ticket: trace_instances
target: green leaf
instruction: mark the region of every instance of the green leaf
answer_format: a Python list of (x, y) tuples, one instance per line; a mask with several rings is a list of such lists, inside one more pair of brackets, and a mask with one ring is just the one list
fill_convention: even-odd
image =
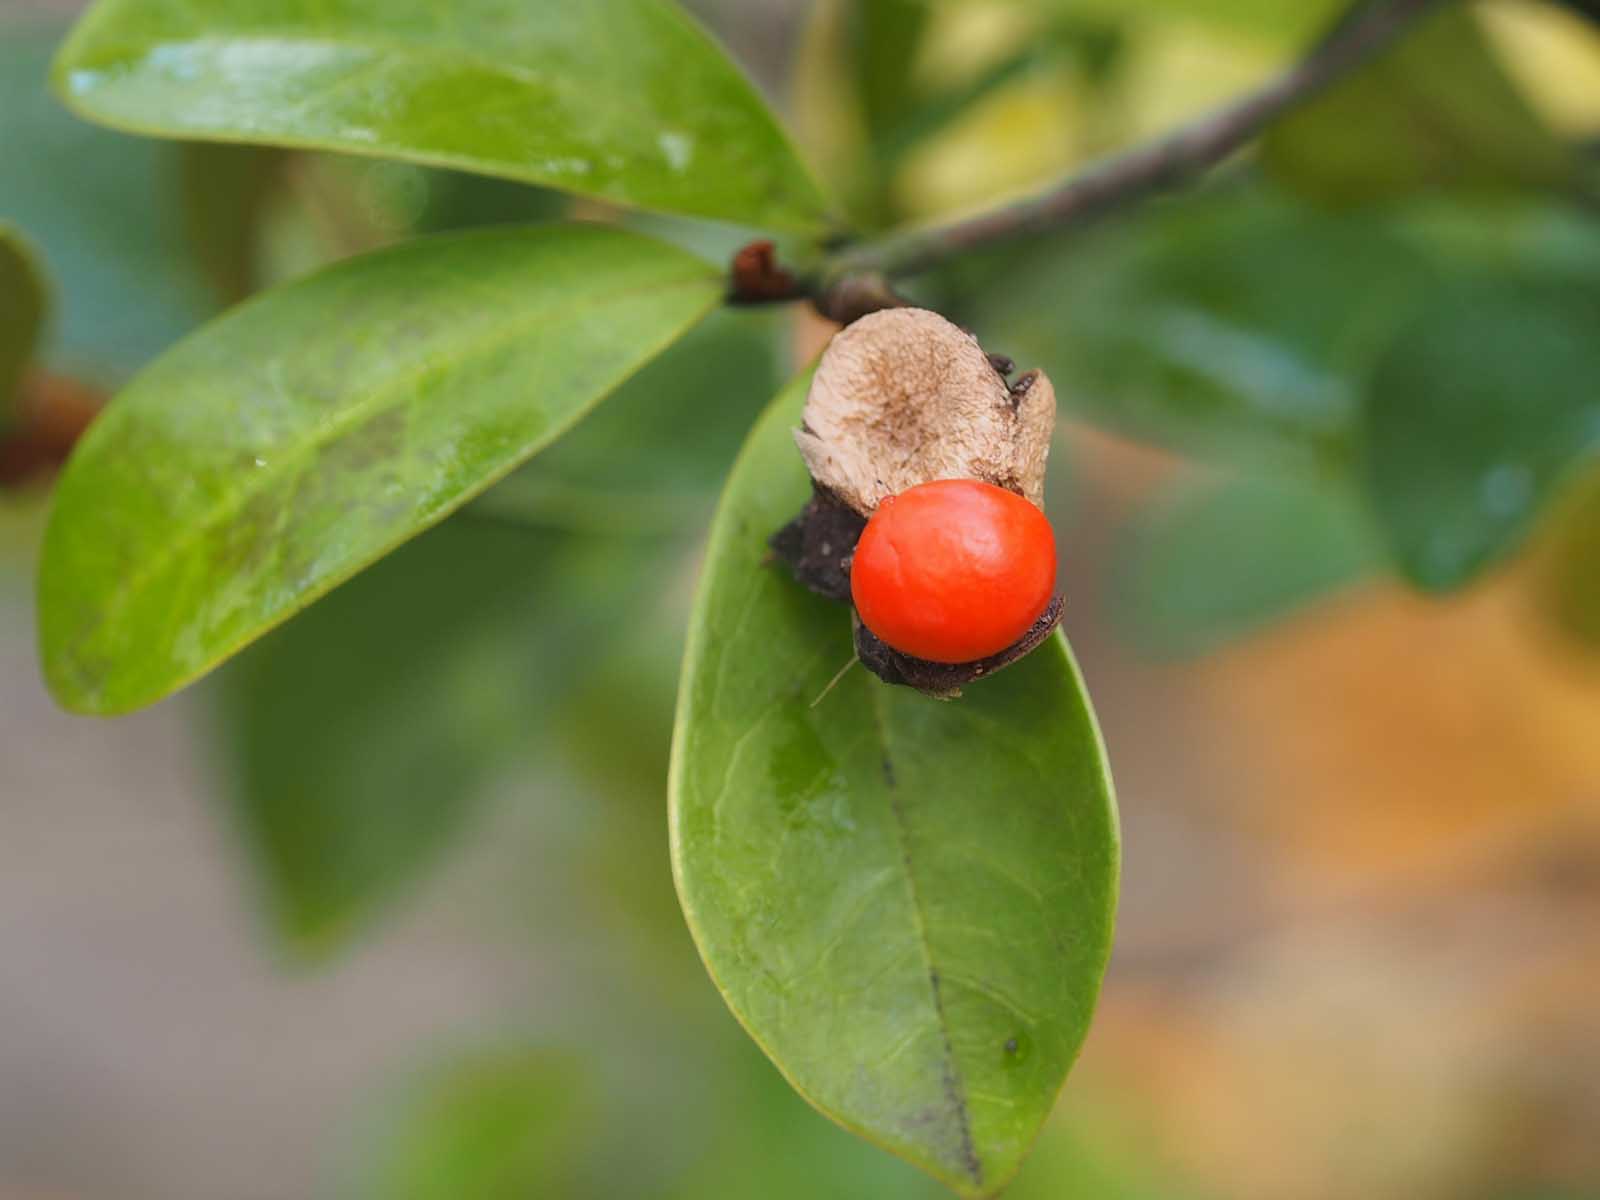
[(815, 706), (813, 702), (852, 653), (848, 613), (800, 589), (769, 561), (765, 539), (804, 504), (809, 484), (791, 439), (807, 386), (802, 377), (764, 415), (735, 466), (713, 528), (682, 678), (670, 790), (673, 863), (686, 916), (708, 967), (732, 1009), (801, 1094), (837, 1122), (911, 1161), (966, 1196), (991, 1196), (1013, 1175), (1047, 1115), (1088, 1027), (1111, 941), (1118, 863), (1116, 821), (1104, 752), (1079, 678), (1062, 638), (949, 704), (880, 683), (858, 667)]
[(669, 0), (536, 0), (509, 6), (498, 0), (385, 0), (101, 0), (77, 27), (58, 59), (55, 78), (66, 101), (83, 115), (118, 128), (161, 136), (269, 143), (391, 157), (512, 178), (630, 205), (763, 226), (819, 233), (827, 226), (825, 203), (759, 95), (714, 42)]
[(441, 232), (503, 224), (516, 224), (558, 220), (566, 216), (571, 203), (567, 195), (499, 178), (438, 169), (420, 169), (422, 173), (424, 200), (416, 217), (415, 225), (418, 232)]
[[(640, 795), (660, 796), (688, 598), (678, 598), (678, 563), (701, 528), (741, 439), (777, 383), (777, 312), (722, 309), (628, 382), (577, 427), (460, 515), (398, 550), (248, 650), (221, 676), (222, 712), (241, 832), (254, 860), (272, 929), (291, 952), (309, 958), (340, 949), (425, 878), (475, 820), (490, 791), (509, 777), (547, 779), (554, 758), (583, 758), (585, 789), (594, 795), (633, 768)], [(640, 881), (637, 863), (626, 878), (605, 880), (606, 902)], [(658, 816), (640, 850), (654, 866), (660, 850)], [(647, 622), (634, 609), (646, 602), (665, 610)], [(631, 735), (618, 743), (619, 720)]]
[(1387, 199), (1435, 188), (1504, 190), (1514, 186), (1559, 187), (1574, 179), (1574, 163), (1558, 137), (1538, 118), (1494, 56), (1474, 15), (1463, 6), (1442, 6), (1424, 24), (1364, 70), (1342, 82), (1317, 101), (1280, 121), (1262, 143), (1265, 166), (1276, 179), (1313, 197), (1338, 204)]
[(117, 380), (146, 363), (215, 310), (213, 295), (189, 250), (178, 192), (177, 147), (113, 134), (86, 124), (65, 111), (48, 92), (49, 59), (59, 39), (52, 31), (17, 36), (8, 31), (0, 40), (0, 143), (7, 166), (0, 170), (0, 213), (26, 230), (49, 265), (58, 300), (48, 362), (74, 375)]
[(1336, 486), (1285, 476), (1188, 480), (1158, 498), (1131, 528), (1114, 580), (1111, 608), (1136, 644), (1159, 655), (1186, 656), (1212, 651), (1363, 577), (1384, 561), (1378, 537), (1355, 498)]
[(813, 1115), (778, 1073), (758, 1054), (717, 1043), (703, 1049), (725, 1069), (715, 1083), (716, 1106), (704, 1106), (696, 1115), (708, 1142), (683, 1177), (675, 1181), (665, 1200), (729, 1200), (758, 1197), (762, 1200), (816, 1200), (820, 1197), (869, 1197), (873, 1200), (942, 1200), (945, 1191), (933, 1180)]
[[(1349, 0), (1017, 0), (1018, 6), (1054, 16), (1076, 19), (1127, 20), (1173, 19), (1187, 23), (1200, 22), (1276, 42), (1308, 38), (1334, 16)], [(955, 6), (956, 0), (917, 0), (928, 7)]]
[(867, 0), (851, 9), (848, 19), (854, 73), (867, 134), (873, 143), (882, 145), (917, 110), (920, 98), (912, 77), (918, 50), (931, 21), (927, 7), (916, 0)]
[(48, 292), (34, 252), (18, 230), (0, 220), (0, 431), (7, 425), (12, 399), (26, 369), (35, 355), (48, 310)]
[(781, 310), (726, 308), (716, 312), (675, 346), (669, 358), (648, 367), (566, 437), (484, 496), (473, 511), (499, 514), (540, 525), (590, 533), (679, 534), (698, 537), (715, 502), (717, 492), (748, 430), (782, 380), (780, 341), (788, 322)]
[(435, 1069), (418, 1082), (394, 1119), (363, 1193), (377, 1200), (513, 1200), (569, 1194), (574, 1164), (592, 1118), (585, 1074), (572, 1059), (545, 1050), (490, 1048)]
[(1278, 41), (1303, 40), (1313, 35), (1347, 4), (1349, 0), (1033, 0), (1034, 3), (1066, 9), (1071, 12), (1112, 17), (1135, 16), (1197, 21)]
[(424, 240), (341, 264), (319, 275), (262, 296), (191, 337), (140, 375), (89, 432), (61, 480), (44, 547), (39, 605), (46, 676), (61, 703), (83, 712), (118, 713), (149, 703), (192, 680), (407, 538), (439, 520), (546, 445), (709, 310), (722, 293), (716, 272), (682, 252), (618, 230), (574, 226), (492, 231)]
[(497, 780), (526, 758), (532, 740), (587, 668), (585, 660), (641, 585), (642, 568), (654, 555), (644, 546), (564, 539), (552, 533), (462, 517), (447, 522), (402, 548), (245, 653), (219, 677), (221, 727), (229, 753), (237, 823), (252, 858), (272, 930), (295, 956), (315, 958), (337, 950), (425, 877), (476, 816)]
[(283, 176), (288, 157), (278, 149), (195, 141), (182, 146), (181, 177), (184, 208), (189, 238), (221, 301), (230, 305), (244, 299), (260, 287), (259, 241), (261, 220)]
[(1006, 261), (992, 278), (951, 293), (959, 313), (993, 348), (1048, 370), (1066, 409), (1112, 428), (1202, 457), (1294, 467), (1342, 462), (1349, 455), (1358, 400), (1357, 381), (1397, 324), (1426, 297), (1438, 274), (1433, 263), (1379, 223), (1359, 216), (1309, 211), (1270, 194), (1227, 189), (1171, 209), (1153, 209), (1086, 240), (1072, 237)]
[(1600, 297), (1593, 285), (1468, 281), (1448, 291), (1391, 343), (1375, 370), (1366, 403), (1364, 458), (1373, 501), (1401, 567), (1418, 586), (1438, 592), (1460, 587), (1520, 544), (1547, 499), (1600, 443)]

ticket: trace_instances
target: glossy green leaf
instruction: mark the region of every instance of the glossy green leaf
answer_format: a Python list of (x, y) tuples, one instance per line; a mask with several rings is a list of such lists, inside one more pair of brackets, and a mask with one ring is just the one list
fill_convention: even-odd
[(376, 1200), (518, 1200), (566, 1195), (591, 1115), (585, 1073), (570, 1059), (545, 1050), (489, 1048), (431, 1071), (413, 1087), (377, 1151), (373, 1170), (362, 1193)]
[(1435, 591), (1459, 587), (1519, 545), (1548, 497), (1600, 443), (1600, 297), (1594, 285), (1466, 282), (1440, 298), (1390, 345), (1376, 368), (1367, 397), (1364, 455), (1373, 500), (1400, 565), (1417, 585)]
[(46, 677), (63, 704), (86, 712), (120, 712), (148, 703), (185, 684), (402, 541), (441, 519), (551, 441), (712, 307), (722, 292), (716, 272), (682, 252), (616, 229), (559, 227), (482, 232), (420, 241), (349, 262), (254, 300), (182, 343), (136, 379), (89, 432), (62, 478), (44, 548), (39, 605)]
[(762, 226), (818, 232), (828, 224), (820, 195), (759, 95), (717, 45), (670, 0), (534, 0), (511, 6), (499, 0), (215, 0), (100, 0), (75, 30), (56, 64), (58, 87), (77, 112), (115, 127), (162, 136), (270, 143), (391, 157), (507, 177), (626, 204)]
[(18, 230), (0, 221), (0, 431), (6, 426), (13, 396), (25, 370), (37, 351), (48, 308), (48, 293), (34, 252)]
[(827, 1115), (970, 1196), (992, 1196), (1015, 1172), (1047, 1115), (1088, 1027), (1110, 946), (1118, 866), (1116, 822), (1104, 753), (1078, 674), (1061, 638), (949, 704), (882, 684), (857, 667), (817, 704), (812, 704), (852, 653), (848, 612), (801, 589), (768, 560), (766, 538), (804, 504), (809, 484), (792, 442), (806, 385), (804, 378), (785, 392), (758, 424), (732, 473), (713, 530), (686, 654), (671, 777), (671, 831), (674, 868), (685, 913), (707, 965), (735, 1014), (800, 1092)]
[(0, 214), (26, 231), (49, 266), (57, 304), (47, 362), (74, 375), (117, 381), (150, 360), (215, 310), (214, 297), (191, 251), (183, 220), (176, 146), (113, 134), (75, 119), (48, 92), (49, 61), (60, 34), (48, 28), (0, 39)]
[(1431, 188), (1498, 189), (1520, 185), (1559, 186), (1573, 179), (1574, 163), (1557, 135), (1538, 118), (1494, 56), (1474, 16), (1465, 6), (1442, 6), (1422, 26), (1365, 69), (1337, 85), (1322, 98), (1277, 123), (1263, 143), (1263, 160), (1273, 177), (1316, 198), (1338, 203), (1395, 198)]
[(1216, 480), (1187, 481), (1158, 498), (1131, 528), (1113, 584), (1112, 610), (1137, 646), (1160, 655), (1184, 656), (1209, 652), (1347, 586), (1378, 568), (1384, 558), (1378, 534), (1350, 489), (1287, 475)]

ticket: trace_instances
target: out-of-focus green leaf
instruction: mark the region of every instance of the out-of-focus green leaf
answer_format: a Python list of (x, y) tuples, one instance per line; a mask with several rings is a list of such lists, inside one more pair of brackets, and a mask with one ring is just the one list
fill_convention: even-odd
[(1303, 43), (1318, 33), (1348, 4), (1348, 0), (1034, 0), (1066, 6), (1072, 10), (1108, 16), (1143, 15), (1201, 21), (1221, 27), (1286, 43)]
[(244, 299), (262, 284), (259, 259), (260, 221), (279, 182), (288, 156), (276, 148), (192, 141), (181, 147), (183, 201), (191, 242), (221, 301), (229, 305)]
[(1070, 1096), (1056, 1112), (1015, 1184), (1005, 1192), (1005, 1200), (1202, 1200), (1200, 1188), (1174, 1176), (1149, 1149), (1149, 1133), (1153, 1123), (1147, 1120), (1132, 1130), (1121, 1127), (1127, 1117), (1098, 1110), (1111, 1096), (1092, 1092)]
[(715, 270), (678, 250), (618, 230), (573, 226), (482, 232), (425, 240), (348, 262), (246, 304), (182, 344), (137, 378), (90, 431), (61, 480), (44, 548), (39, 607), (46, 677), (63, 704), (86, 712), (121, 712), (152, 702), (196, 677), (402, 541), (446, 516), (551, 441), (709, 310), (723, 290)]
[(333, 952), (426, 875), (468, 825), (499, 778), (526, 758), (541, 729), (588, 673), (589, 663), (614, 636), (613, 626), (634, 602), (658, 552), (647, 543), (571, 539), (546, 531), (460, 517), (423, 535), (252, 648), (220, 677), (225, 742), (231, 753), (238, 825), (254, 860), (271, 925), (288, 949), (304, 957)]
[(1496, 197), (1468, 203), (1459, 199), (1436, 202), (1417, 201), (1396, 212), (1393, 229), (1419, 252), (1449, 267), (1453, 274), (1474, 274), (1515, 279), (1567, 280), (1580, 285), (1600, 277), (1600, 223), (1582, 206), (1533, 200), (1515, 202)]
[[(1301, 41), (1313, 35), (1329, 22), (1349, 0), (1017, 0), (1019, 4), (1055, 15), (1077, 18), (1089, 17), (1098, 19), (1163, 18), (1197, 21), (1283, 43)], [(919, 0), (928, 7), (950, 3), (954, 0)]]
[(409, 236), (508, 224), (526, 224), (559, 219), (569, 210), (572, 198), (562, 193), (509, 180), (398, 161), (329, 154), (303, 154), (296, 157), (300, 202), (322, 209), (321, 220), (335, 227), (335, 241), (376, 237), (386, 243)]
[(329, 951), (436, 860), (465, 823), (530, 713), (537, 713), (524, 672), (532, 665), (526, 652), (551, 614), (548, 596), (561, 585), (551, 537), (498, 524), (456, 520), (428, 532), (248, 651), (219, 680), (240, 827), (255, 863), (274, 930), (298, 954)]
[(35, 355), (48, 310), (48, 292), (34, 252), (18, 230), (0, 220), (0, 431), (4, 430), (10, 416), (12, 398), (26, 368)]
[(754, 420), (780, 383), (781, 315), (769, 311), (724, 309), (714, 314), (675, 346), (669, 359), (651, 366), (622, 388), (575, 431), (481, 498), (478, 509), (555, 527), (592, 532), (696, 534), (703, 526), (728, 468)]
[(376, 1167), (363, 1194), (375, 1200), (522, 1200), (569, 1195), (575, 1161), (580, 1155), (593, 1118), (585, 1074), (572, 1059), (541, 1049), (489, 1049), (436, 1070), (419, 1083), (378, 1152)]
[(1520, 186), (1555, 187), (1573, 179), (1574, 163), (1558, 137), (1534, 113), (1495, 58), (1473, 14), (1462, 5), (1444, 6), (1375, 62), (1276, 125), (1262, 144), (1266, 167), (1276, 179), (1314, 198), (1339, 203), (1388, 199), (1430, 189), (1506, 189)]
[(1402, 569), (1422, 588), (1441, 591), (1459, 587), (1519, 545), (1549, 495), (1600, 442), (1600, 292), (1592, 285), (1467, 281), (1445, 293), (1388, 346), (1372, 377), (1363, 425), (1365, 465), (1374, 503)]
[(1137, 645), (1161, 655), (1193, 655), (1213, 650), (1356, 580), (1378, 567), (1383, 558), (1380, 540), (1354, 497), (1336, 486), (1285, 476), (1187, 481), (1156, 500), (1131, 529), (1113, 585), (1113, 612)]
[(866, 0), (850, 9), (850, 28), (855, 74), (868, 136), (875, 144), (887, 141), (897, 127), (915, 111), (919, 99), (911, 79), (918, 49), (930, 22), (927, 7), (916, 0)]
[(1112, 69), (1124, 45), (1117, 27), (1086, 23), (1047, 27), (1036, 36), (1028, 38), (1020, 49), (994, 62), (969, 80), (930, 95), (878, 135), (879, 153), (897, 161), (907, 152), (958, 123), (986, 101), (1025, 81), (1031, 74), (1068, 61), (1078, 64), (1091, 78), (1100, 79)]
[(565, 216), (571, 199), (562, 193), (509, 180), (457, 171), (430, 169), (425, 172), (425, 199), (414, 223), (418, 233), (441, 232), (495, 225), (555, 220)]
[(1429, 293), (1437, 272), (1426, 257), (1372, 220), (1314, 212), (1250, 191), (1227, 190), (1166, 210), (1149, 211), (1087, 240), (1079, 238), (1008, 259), (1005, 272), (952, 294), (953, 308), (992, 348), (1049, 371), (1065, 409), (1123, 432), (1204, 457), (1295, 465), (1341, 461), (1349, 454), (1359, 377), (1395, 326)]
[(73, 373), (115, 378), (136, 369), (199, 323), (216, 305), (189, 249), (178, 191), (176, 147), (110, 134), (73, 118), (48, 93), (49, 56), (59, 37), (53, 32), (17, 35), (8, 30), (0, 45), (0, 214), (28, 232), (50, 269), (58, 301), (48, 361)]
[(754, 1196), (766, 1200), (814, 1200), (818, 1197), (870, 1197), (874, 1200), (947, 1200), (948, 1193), (939, 1183), (848, 1135), (810, 1111), (776, 1071), (759, 1056), (723, 1054), (740, 1069), (717, 1081), (727, 1100), (704, 1114), (711, 1144), (669, 1194), (669, 1200), (732, 1200)]
[(327, 153), (289, 153), (270, 147), (237, 147), (240, 152), (285, 156), (279, 187), (265, 196), (253, 247), (261, 288), (283, 283), (347, 257), (376, 250), (417, 235), (507, 224), (527, 224), (565, 217), (571, 198), (561, 193), (497, 178), (389, 160)]
[(712, 975), (734, 1012), (802, 1094), (829, 1116), (970, 1196), (992, 1196), (1015, 1172), (1050, 1108), (1087, 1029), (1110, 945), (1117, 876), (1116, 820), (1104, 754), (1082, 686), (1062, 638), (948, 704), (885, 685), (857, 667), (813, 705), (851, 653), (848, 613), (802, 590), (768, 560), (766, 539), (805, 503), (809, 483), (791, 440), (807, 385), (802, 377), (764, 415), (735, 466), (715, 521), (686, 654), (670, 786), (673, 863), (685, 914)]
[(827, 226), (826, 209), (817, 189), (757, 92), (714, 42), (670, 0), (536, 0), (510, 7), (498, 0), (384, 0), (118, 0), (100, 0), (74, 31), (56, 63), (57, 86), (77, 112), (115, 127), (161, 136), (256, 142), (384, 156), (502, 176), (631, 205), (755, 225), (819, 232)]

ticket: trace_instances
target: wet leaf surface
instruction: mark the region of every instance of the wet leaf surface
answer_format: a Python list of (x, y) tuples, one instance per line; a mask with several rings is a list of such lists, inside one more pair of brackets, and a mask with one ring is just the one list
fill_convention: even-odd
[(670, 0), (542, 0), (509, 7), (497, 0), (388, 0), (382, 5), (345, 0), (102, 0), (77, 26), (57, 62), (57, 86), (77, 112), (115, 127), (160, 136), (255, 142), (384, 156), (502, 176), (629, 205), (776, 228), (818, 232), (828, 221), (819, 193), (759, 94), (712, 40)]
[(399, 543), (441, 519), (551, 441), (709, 310), (722, 293), (717, 272), (687, 254), (631, 234), (594, 227), (558, 226), (432, 238), (347, 262), (253, 301), (191, 337), (141, 374), (98, 421), (63, 476), (45, 544), (40, 585), (41, 637), (47, 676), (60, 702), (77, 710), (118, 713), (154, 701), (202, 673)]

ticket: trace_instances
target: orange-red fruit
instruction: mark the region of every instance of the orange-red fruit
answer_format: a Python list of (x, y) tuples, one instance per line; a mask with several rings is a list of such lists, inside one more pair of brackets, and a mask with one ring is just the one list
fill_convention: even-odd
[(975, 480), (943, 480), (917, 485), (880, 503), (861, 534), (851, 565), (852, 599), (862, 622), (881, 640), (902, 653), (938, 663), (965, 663), (997, 654), (1020, 639), (1048, 607), (1054, 588), (1056, 560), (1052, 528), (1043, 513), (1026, 499), (1002, 488)]

